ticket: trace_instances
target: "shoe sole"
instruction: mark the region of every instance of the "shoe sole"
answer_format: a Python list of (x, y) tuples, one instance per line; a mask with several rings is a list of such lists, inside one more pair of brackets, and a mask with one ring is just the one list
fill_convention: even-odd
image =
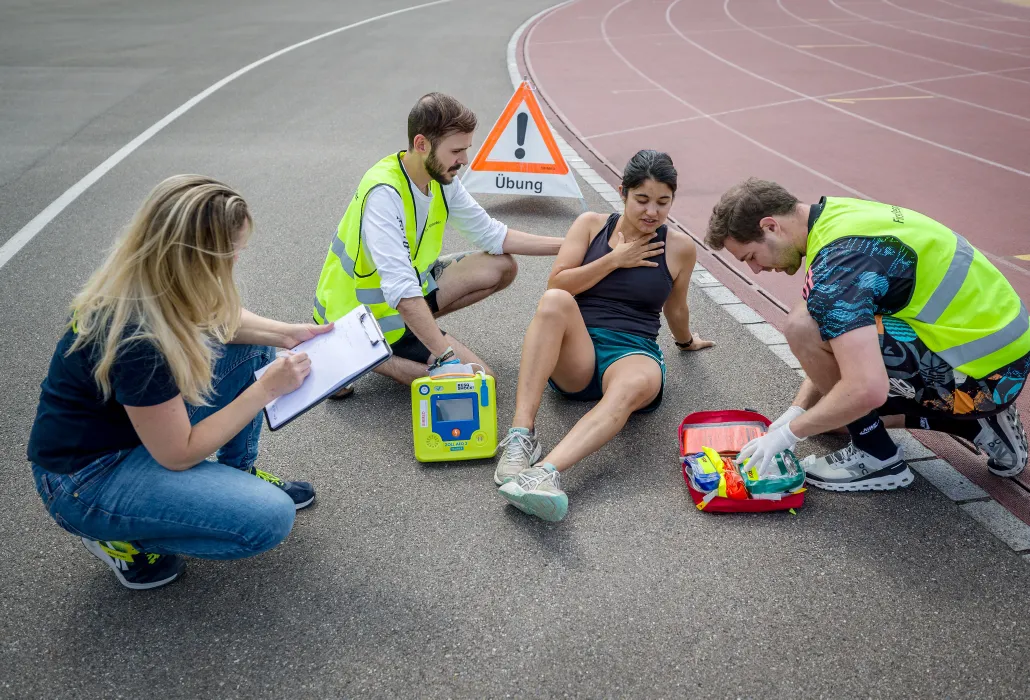
[[(500, 486), (513, 480), (516, 475), (512, 475), (504, 478), (499, 477), (496, 469), (495, 468), (494, 481), (496, 485)], [(542, 446), (538, 444), (534, 452), (529, 461), (529, 466), (531, 466), (539, 460), (542, 452)]]
[(119, 582), (125, 587), (134, 590), (149, 590), (169, 584), (179, 578), (184, 571), (184, 567), (180, 568), (175, 574), (163, 580), (147, 583), (132, 583), (125, 579), (121, 571), (113, 561), (111, 557), (101, 548), (98, 542), (84, 538), (81, 539), (86, 549), (114, 572)]
[(312, 497), (306, 501), (304, 501), (299, 503), (295, 503), (295, 510), (300, 510), (307, 507), (312, 504), (315, 499), (315, 496)]
[(513, 493), (505, 489), (500, 489), (501, 495), (510, 503), (523, 512), (549, 522), (559, 522), (565, 517), (567, 510), (559, 508), (552, 498), (545, 495), (527, 492), (516, 486), (517, 492)]
[[(1025, 455), (1029, 453), (1027, 437), (1016, 410), (1006, 410), (999, 418), (999, 424), (1005, 433), (1005, 437)], [(994, 475), (1005, 478), (1016, 476), (1023, 472), (1026, 466), (1026, 460), (1020, 465), (1007, 469), (999, 469), (994, 459), (990, 458), (988, 462), (988, 470)]]
[(352, 396), (356, 389), (352, 387), (348, 389), (343, 389), (333, 394), (329, 395), (329, 400), (336, 401), (344, 400)]
[(914, 481), (914, 475), (904, 462), (904, 468), (899, 472), (878, 477), (849, 482), (827, 482), (818, 480), (810, 475), (806, 475), (806, 484), (823, 490), (841, 492), (870, 491), (880, 491), (893, 490), (911, 485)]

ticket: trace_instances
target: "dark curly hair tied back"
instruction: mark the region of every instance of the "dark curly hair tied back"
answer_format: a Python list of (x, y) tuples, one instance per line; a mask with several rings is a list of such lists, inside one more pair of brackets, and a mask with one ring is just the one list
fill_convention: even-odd
[(651, 149), (639, 150), (630, 160), (625, 167), (622, 182), (623, 193), (627, 193), (632, 189), (641, 185), (648, 179), (665, 184), (675, 193), (677, 186), (677, 172), (670, 156), (666, 153)]

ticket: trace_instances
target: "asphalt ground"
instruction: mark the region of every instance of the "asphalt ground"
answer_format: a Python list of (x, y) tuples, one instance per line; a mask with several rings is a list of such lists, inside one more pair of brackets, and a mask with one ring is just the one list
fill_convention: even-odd
[[(285, 429), (264, 435), (259, 465), (284, 477), (313, 480), (319, 490), (316, 505), (300, 513), (288, 541), (266, 555), (233, 563), (191, 560), (183, 580), (153, 592), (130, 592), (46, 515), (33, 487), (24, 451), (37, 397), (69, 301), (152, 185), (174, 172), (200, 172), (224, 179), (243, 191), (256, 214), (256, 235), (241, 262), (240, 279), (249, 309), (283, 320), (304, 320), (330, 237), (363, 170), (404, 143), (406, 113), (418, 96), (433, 89), (454, 93), (481, 116), (477, 146), (511, 94), (504, 51), (513, 30), (551, 1), (457, 0), (377, 21), (285, 54), (234, 81), (187, 112), (100, 179), (0, 270), (0, 506), (7, 553), (0, 559), (0, 696), (15, 698), (137, 697), (518, 696), (1021, 696), (1026, 692), (1030, 585), (1025, 562), (920, 477), (904, 492), (836, 495), (812, 490), (798, 514), (720, 515), (698, 513), (687, 495), (677, 464), (676, 425), (691, 410), (751, 407), (773, 417), (787, 406), (801, 379), (695, 286), (690, 292), (693, 329), (719, 345), (700, 354), (682, 354), (662, 330), (669, 371), (664, 404), (566, 474), (570, 516), (556, 525), (526, 517), (497, 496), (490, 461), (422, 466), (412, 456), (408, 391), (377, 376), (362, 380), (349, 401), (322, 405)], [(327, 30), (406, 6), (399, 2), (209, 4), (196, 2), (11, 3), (0, 5), (0, 241), (6, 240), (97, 164), (198, 92), (253, 60)], [(497, 371), (502, 430), (512, 416), (522, 335), (544, 286), (551, 259), (520, 258), (519, 279), (505, 292), (443, 320), (442, 327), (468, 343)], [(492, 196), (480, 199), (492, 214), (521, 230), (560, 237), (580, 210), (576, 201)], [(588, 408), (546, 394), (537, 425), (550, 447)], [(800, 455), (840, 445), (828, 438), (802, 442)], [(589, 207), (607, 212), (607, 205), (581, 182)], [(445, 251), (468, 248), (452, 230)]]

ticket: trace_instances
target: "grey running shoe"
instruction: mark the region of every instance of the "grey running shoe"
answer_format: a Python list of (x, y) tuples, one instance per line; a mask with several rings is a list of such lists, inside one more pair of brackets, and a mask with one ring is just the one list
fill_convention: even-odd
[(849, 443), (846, 447), (822, 457), (809, 456), (800, 462), (806, 473), (806, 481), (811, 485), (821, 489), (835, 491), (889, 490), (907, 486), (914, 482), (914, 477), (907, 464), (902, 457), (902, 451), (899, 446), (895, 455), (885, 460), (880, 460)]
[(1014, 404), (1000, 413), (977, 421), (981, 427), (980, 433), (974, 440), (974, 444), (989, 454), (988, 467), (990, 472), (1000, 477), (1012, 477), (1021, 473), (1028, 463), (1028, 441), (1017, 410)]
[(540, 458), (542, 448), (536, 438), (535, 433), (525, 428), (513, 428), (509, 429), (508, 434), (498, 446), (503, 450), (495, 471), (494, 481), (499, 486), (513, 479), (522, 471), (528, 468)]
[(519, 472), (516, 478), (502, 485), (498, 491), (507, 500), (522, 511), (548, 521), (561, 521), (567, 513), (568, 501), (567, 495), (560, 487), (560, 474), (553, 465), (546, 464)]

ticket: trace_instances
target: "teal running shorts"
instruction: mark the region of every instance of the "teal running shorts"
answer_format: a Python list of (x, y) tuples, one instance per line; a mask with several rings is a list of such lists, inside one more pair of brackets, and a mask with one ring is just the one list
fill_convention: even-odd
[(549, 378), (548, 383), (552, 389), (570, 400), (583, 401), (596, 401), (602, 398), (602, 379), (609, 366), (618, 360), (631, 355), (645, 355), (655, 360), (661, 369), (662, 375), (662, 387), (654, 400), (646, 407), (635, 413), (650, 413), (657, 409), (662, 401), (666, 376), (666, 367), (663, 353), (655, 341), (634, 334), (596, 327), (587, 327), (588, 332), (593, 342), (595, 353), (595, 367), (593, 376), (587, 387), (577, 392), (567, 392), (561, 389)]

